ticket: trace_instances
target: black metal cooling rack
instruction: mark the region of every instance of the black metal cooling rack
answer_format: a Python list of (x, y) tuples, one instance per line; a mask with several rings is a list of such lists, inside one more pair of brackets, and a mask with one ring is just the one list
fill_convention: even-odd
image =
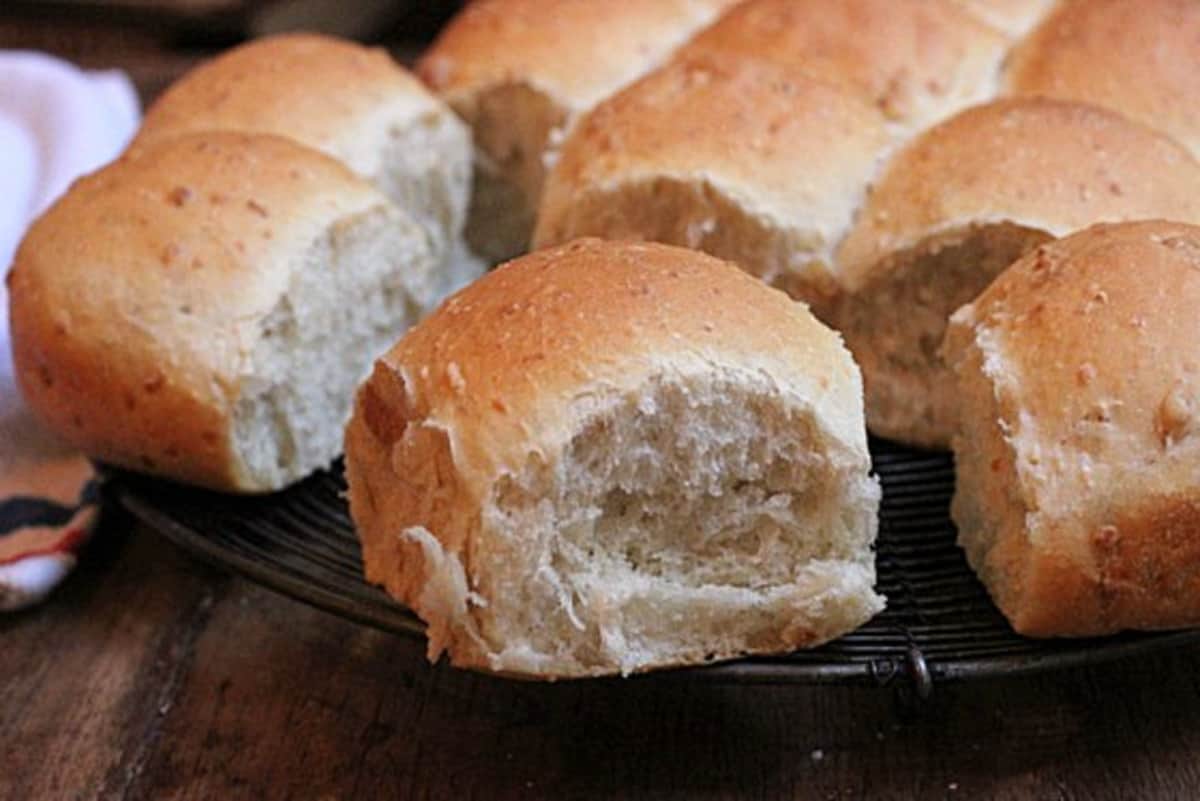
[[(1015, 635), (967, 566), (948, 514), (954, 479), (952, 459), (948, 454), (912, 450), (882, 441), (871, 442), (874, 464), (884, 489), (877, 553), (879, 590), (888, 597), (888, 608), (860, 629), (820, 648), (782, 656), (751, 658), (681, 671), (691, 678), (732, 683), (836, 683), (905, 686), (924, 698), (938, 682), (1034, 672), (1114, 659), (1144, 651), (1200, 641), (1200, 630), (1158, 634), (1132, 634), (1095, 640), (1039, 641)], [(404, 635), (423, 637), (424, 626), (411, 612), (362, 579), (360, 554), (342, 495), (344, 483), (340, 467), (319, 474), (285, 492), (265, 497), (244, 498), (191, 489), (118, 470), (108, 470), (114, 495), (137, 516), (186, 550), (278, 591), (350, 619)]]

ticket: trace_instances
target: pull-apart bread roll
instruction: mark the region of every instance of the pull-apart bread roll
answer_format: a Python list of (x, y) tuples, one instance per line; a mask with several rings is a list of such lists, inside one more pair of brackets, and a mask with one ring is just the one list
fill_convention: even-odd
[(878, 611), (872, 551), (880, 491), (869, 470), (857, 369), (836, 336), (805, 309), (734, 267), (699, 253), (661, 245), (582, 240), (509, 262), (451, 298), (382, 357), (357, 397), (346, 446), (351, 511), (362, 541), (367, 575), (428, 622), (431, 658), (446, 650), (455, 664), (542, 679), (622, 673), (816, 645), (857, 627)]
[(1165, 217), (1200, 223), (1200, 165), (1171, 139), (1101, 108), (1041, 99), (1011, 99), (971, 109), (935, 127), (898, 153), (885, 169), (837, 256), (846, 292), (827, 317), (842, 333), (864, 372), (868, 425), (878, 435), (925, 446), (948, 447), (954, 424), (956, 400), (949, 375), (937, 354), (952, 311), (977, 296), (1002, 270), (1038, 244), (1098, 222)]
[(850, 226), (888, 139), (880, 113), (848, 89), (802, 70), (752, 58), (710, 53), (681, 59), (653, 73), (594, 109), (575, 127), (547, 184), (534, 241), (541, 247), (581, 236), (649, 240), (695, 248), (736, 262), (751, 273), (801, 299), (816, 303), (836, 294), (838, 283), (833, 270), (833, 249)]
[(80, 181), (33, 226), (18, 251), (9, 280), (14, 357), (19, 382), (29, 402), (49, 426), (93, 458), (223, 490), (251, 492), (275, 490), (331, 462), (339, 452), (354, 389), (372, 363), (416, 317), (432, 276), (433, 262), (425, 230), (370, 185), (332, 159), (281, 137), (214, 132), (173, 138), (147, 146)]
[(665, 61), (672, 51), (737, 0), (475, 0), (452, 20), (420, 61), (418, 72), (472, 127), (476, 146), (476, 176), (466, 237), (476, 252), (493, 263), (527, 251), (547, 163), (552, 161), (561, 136), (579, 114)]
[(1054, 12), (1014, 50), (1007, 76), (1008, 90), (1018, 94), (1039, 95), (1102, 105), (1169, 134), (1200, 158), (1200, 3), (1190, 0), (1063, 0)]
[(962, 399), (960, 428), (953, 441), (959, 477), (952, 512), (968, 559), (1016, 630), (1031, 636), (1091, 636), (1131, 629), (1160, 629), (1200, 624), (1200, 287), (1200, 228), (1176, 223), (1142, 222), (1097, 226), (1035, 250), (1003, 274), (979, 299), (954, 314), (944, 347)]
[(274, 134), (288, 137), (337, 159), (375, 185), (428, 229), (436, 251), (447, 254), (461, 237), (470, 189), (472, 151), (469, 132), (453, 112), (383, 51), (332, 38), (304, 33), (266, 38), (235, 48), (196, 68), (172, 85), (149, 109), (134, 147), (184, 133), (219, 130)]
[(680, 53), (680, 57), (701, 53), (728, 53), (767, 59), (778, 64), (802, 67), (827, 79), (843, 82), (874, 106), (903, 134), (924, 127), (969, 105), (990, 99), (996, 94), (1000, 65), (1008, 46), (1008, 39), (947, 0), (747, 0), (693, 39)]
[(951, 0), (956, 4), (969, 13), (1012, 38), (1024, 36), (1047, 16), (1056, 4), (1057, 0)]

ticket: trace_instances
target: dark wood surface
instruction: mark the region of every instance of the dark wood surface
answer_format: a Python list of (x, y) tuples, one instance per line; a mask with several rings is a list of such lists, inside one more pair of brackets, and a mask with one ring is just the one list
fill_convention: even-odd
[(1193, 799), (1200, 793), (1200, 649), (1050, 675), (945, 686), (914, 716), (903, 713), (888, 690), (817, 687), (712, 686), (669, 676), (551, 685), (516, 683), (428, 665), (420, 643), (358, 627), (202, 565), (151, 532), (118, 520), (107, 525), (81, 570), (44, 606), (0, 621), (0, 799), (225, 799), (801, 799)]
[[(81, 568), (44, 607), (0, 618), (0, 800), (15, 799), (675, 799), (1192, 799), (1200, 797), (1200, 648), (1052, 675), (941, 687), (914, 718), (885, 689), (711, 686), (670, 676), (552, 685), (514, 683), (427, 665), (420, 643), (364, 629), (201, 565), (155, 535), (120, 517), (109, 519)], [(152, 29), (6, 17), (0, 10), (0, 47), (38, 47), (95, 67), (120, 66), (130, 71), (146, 99), (206, 52), (182, 49)]]

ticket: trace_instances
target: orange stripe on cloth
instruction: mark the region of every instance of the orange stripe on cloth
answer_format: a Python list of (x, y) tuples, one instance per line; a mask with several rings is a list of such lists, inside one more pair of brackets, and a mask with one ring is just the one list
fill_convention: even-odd
[(0, 565), (14, 562), (29, 556), (74, 550), (88, 535), (98, 511), (97, 507), (89, 505), (81, 508), (66, 525), (58, 527), (47, 526), (22, 528), (0, 538)]

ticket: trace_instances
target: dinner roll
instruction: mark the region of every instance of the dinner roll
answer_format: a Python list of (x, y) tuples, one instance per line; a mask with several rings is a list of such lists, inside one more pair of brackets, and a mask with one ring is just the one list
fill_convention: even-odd
[(32, 227), (19, 249), (9, 281), (14, 360), (19, 382), (30, 405), (51, 428), (93, 458), (222, 490), (256, 492), (277, 489), (329, 464), (338, 453), (353, 391), (373, 361), (418, 315), (432, 279), (433, 262), (426, 232), (378, 191), (332, 159), (281, 137), (212, 132), (171, 138), (144, 147), (79, 182)]
[(1009, 43), (1006, 37), (945, 0), (746, 0), (682, 48), (681, 56), (710, 51), (769, 59), (776, 63), (803, 67), (829, 80), (843, 81), (883, 113), (903, 133), (928, 125), (970, 104), (990, 99), (996, 92), (999, 67)]
[(366, 48), (348, 41), (311, 34), (289, 34), (260, 39), (228, 51), (193, 70), (170, 87), (149, 109), (136, 141), (141, 145), (191, 131), (224, 130), (283, 135), (334, 157), (373, 183), (427, 228), (439, 253), (449, 252), (462, 231), (470, 189), (471, 145), (469, 132), (450, 109), (380, 49)]
[(1007, 76), (1009, 91), (1020, 94), (1047, 96), (1103, 105), (1150, 126), (1167, 132), (1200, 158), (1200, 3), (1190, 0), (1066, 0), (1013, 52)]
[(735, 54), (710, 53), (679, 60), (657, 71), (597, 107), (576, 126), (548, 180), (534, 241), (540, 247), (583, 236), (650, 240), (696, 248), (736, 262), (751, 273), (801, 299), (816, 302), (834, 295), (838, 286), (831, 252), (850, 226), (888, 139), (881, 114), (853, 93), (802, 70)]
[(961, 401), (961, 424), (954, 440), (958, 477), (952, 511), (967, 558), (1017, 632), (1032, 636), (1093, 636), (1129, 629), (1162, 629), (1200, 624), (1200, 314), (1200, 228), (1178, 223), (1140, 222), (1097, 226), (1035, 250), (1003, 274), (974, 302), (954, 314), (946, 341), (946, 355), (955, 372)]
[(456, 665), (531, 677), (556, 678), (631, 672), (811, 646), (852, 630), (880, 609), (871, 551), (881, 490), (869, 471), (858, 371), (838, 338), (801, 306), (728, 264), (695, 252), (656, 244), (581, 240), (509, 262), (451, 298), (382, 357), (359, 393), (347, 432), (346, 461), (351, 512), (362, 541), (366, 574), (427, 621), (431, 659), (446, 651)]
[(971, 300), (1013, 261), (1040, 243), (1098, 222), (1165, 217), (1200, 223), (1200, 166), (1175, 141), (1108, 111), (1088, 106), (1041, 99), (1011, 99), (967, 110), (916, 139), (890, 162), (837, 255), (847, 293), (827, 316), (844, 335), (864, 373), (868, 425), (876, 434), (914, 444), (947, 448), (954, 425), (956, 398), (951, 378), (937, 355), (948, 317), (959, 306)]
[(562, 134), (577, 115), (664, 61), (671, 51), (736, 0), (475, 0), (455, 17), (421, 59), (418, 73), (472, 126), (477, 152), (475, 183), (467, 235), (474, 250), (493, 263), (523, 253), (528, 247), (547, 163), (551, 162)]
[(1000, 31), (1013, 38), (1025, 35), (1048, 15), (1058, 0), (951, 0), (966, 11)]

